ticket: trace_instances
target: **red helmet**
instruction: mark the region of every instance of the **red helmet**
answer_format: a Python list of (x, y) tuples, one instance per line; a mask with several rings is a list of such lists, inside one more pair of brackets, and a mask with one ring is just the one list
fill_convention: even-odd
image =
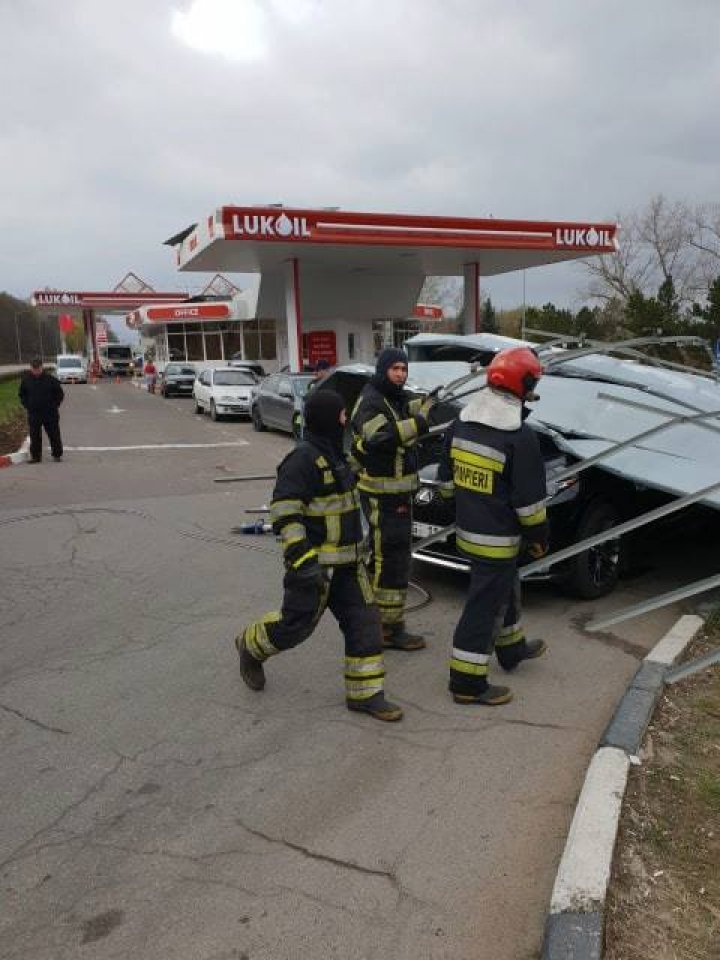
[(487, 368), (487, 382), (490, 386), (500, 389), (507, 390), (522, 400), (532, 400), (537, 398), (533, 391), (543, 372), (543, 368), (536, 354), (526, 346), (505, 350), (496, 355)]

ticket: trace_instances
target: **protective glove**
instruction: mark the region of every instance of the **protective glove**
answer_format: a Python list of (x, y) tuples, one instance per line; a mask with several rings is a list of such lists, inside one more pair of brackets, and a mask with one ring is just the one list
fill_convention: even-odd
[(429, 423), (430, 413), (438, 401), (438, 394), (441, 388), (437, 387), (426, 396), (422, 402), (416, 414), (419, 429), (421, 433), (427, 432), (429, 428)]
[(540, 559), (548, 553), (549, 547), (547, 543), (543, 542), (531, 542), (526, 545), (526, 551), (528, 555), (532, 560), (536, 560)]

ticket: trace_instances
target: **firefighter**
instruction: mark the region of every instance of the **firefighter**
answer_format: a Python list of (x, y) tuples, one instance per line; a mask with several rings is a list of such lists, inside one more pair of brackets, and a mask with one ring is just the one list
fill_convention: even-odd
[(405, 625), (405, 607), (411, 557), (412, 498), (418, 487), (418, 456), (416, 445), (419, 436), (427, 433), (429, 413), (435, 401), (434, 397), (409, 401), (404, 391), (408, 373), (408, 356), (403, 350), (388, 347), (378, 356), (375, 375), (363, 389), (352, 415), (353, 458), (358, 465), (358, 484), (365, 514), (370, 526), (370, 576), (383, 627), (383, 646), (409, 651), (426, 647), (425, 639), (421, 635), (409, 632)]
[(361, 506), (355, 479), (343, 452), (343, 435), (346, 417), (343, 398), (332, 390), (314, 391), (305, 404), (306, 436), (279, 465), (270, 511), (274, 532), (282, 541), (285, 569), (282, 611), (266, 615), (249, 625), (235, 641), (239, 653), (241, 678), (253, 691), (265, 688), (264, 660), (304, 642), (313, 632), (327, 606), (338, 621), (345, 640), (345, 680), (347, 709), (362, 712), (384, 721), (400, 721), (403, 710), (385, 699), (381, 625), (366, 571), (367, 547), (361, 517)]
[(455, 703), (497, 705), (509, 702), (513, 695), (507, 687), (488, 684), (488, 663), (494, 651), (502, 668), (510, 672), (524, 660), (541, 656), (547, 650), (544, 640), (526, 640), (520, 622), (520, 586), (517, 568), (521, 549), (536, 560), (548, 551), (548, 529), (545, 506), (546, 486), (544, 465), (536, 435), (524, 422), (527, 412), (525, 404), (538, 398), (534, 391), (543, 369), (534, 351), (523, 347), (502, 351), (487, 367), (487, 387), (474, 395), (447, 432), (438, 474), (441, 496), (454, 496), (456, 513), (456, 546), (471, 562), (471, 578), (466, 603), (454, 633), (449, 687)]

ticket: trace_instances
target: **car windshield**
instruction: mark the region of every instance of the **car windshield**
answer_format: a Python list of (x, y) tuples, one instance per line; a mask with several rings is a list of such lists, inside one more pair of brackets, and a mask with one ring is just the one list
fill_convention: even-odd
[(108, 346), (106, 349), (107, 358), (112, 359), (131, 359), (132, 356), (130, 347), (124, 346)]
[(165, 370), (166, 375), (170, 375), (195, 376), (195, 370), (190, 367), (186, 367), (175, 365), (168, 365)]
[(216, 373), (214, 381), (216, 385), (230, 385), (234, 386), (245, 385), (252, 385), (256, 383), (255, 379), (250, 373), (240, 370), (235, 371), (221, 371)]
[(65, 358), (59, 358), (57, 362), (58, 368), (77, 368), (82, 366), (82, 362), (81, 358), (69, 357)]
[(313, 377), (309, 376), (307, 377), (297, 377), (292, 380), (295, 395), (301, 398), (305, 396), (312, 381)]

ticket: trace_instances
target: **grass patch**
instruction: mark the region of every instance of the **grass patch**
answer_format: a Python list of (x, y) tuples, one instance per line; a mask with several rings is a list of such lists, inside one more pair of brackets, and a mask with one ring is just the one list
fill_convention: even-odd
[(0, 455), (12, 453), (18, 449), (27, 433), (26, 414), (18, 398), (19, 378), (9, 380), (0, 381)]
[[(620, 823), (607, 905), (605, 960), (720, 960), (720, 732), (720, 667), (714, 666), (665, 689), (642, 747), (642, 764), (631, 768)], [(687, 659), (694, 659), (720, 645), (720, 624), (715, 620), (706, 627), (706, 636), (689, 651)]]
[(14, 419), (23, 414), (23, 409), (18, 398), (19, 378), (0, 382), (0, 423), (4, 423), (9, 420)]

